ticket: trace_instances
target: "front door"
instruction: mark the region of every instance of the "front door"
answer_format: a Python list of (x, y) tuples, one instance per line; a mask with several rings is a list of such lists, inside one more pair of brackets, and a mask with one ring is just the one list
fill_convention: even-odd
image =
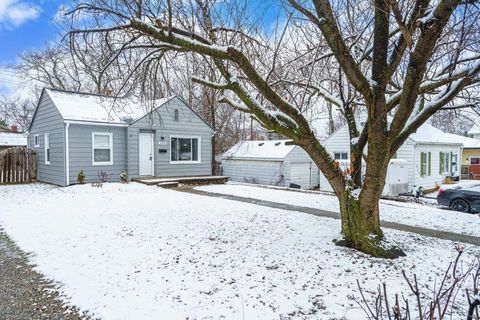
[(153, 138), (154, 137), (153, 133), (140, 133), (139, 136), (139, 176), (154, 176), (154, 168), (153, 163), (154, 165)]

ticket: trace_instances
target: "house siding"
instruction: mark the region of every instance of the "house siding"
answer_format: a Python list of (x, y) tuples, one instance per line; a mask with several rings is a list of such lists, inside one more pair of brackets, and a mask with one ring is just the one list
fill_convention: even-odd
[[(309, 189), (319, 185), (319, 173), (318, 169), (307, 153), (300, 147), (296, 145), (284, 158), (278, 159), (256, 158), (246, 159), (231, 157), (226, 158), (222, 160), (223, 170), (223, 174), (230, 177), (231, 181), (244, 182), (289, 187), (291, 183), (299, 184), (302, 189)], [(292, 167), (301, 172), (292, 178)]]
[[(407, 160), (408, 169), (408, 175), (409, 191), (415, 186), (421, 186), (426, 189), (429, 189), (434, 187), (442, 182), (447, 174), (439, 175), (439, 152), (453, 152), (459, 154), (459, 158), (461, 155), (460, 146), (451, 144), (434, 144), (430, 143), (420, 144), (416, 143), (410, 138), (397, 150), (397, 159)], [(333, 158), (333, 152), (348, 152), (350, 159), (349, 144), (349, 136), (347, 128), (343, 127), (335, 132), (327, 139), (322, 143)], [(431, 162), (432, 160), (431, 176), (423, 177), (420, 176), (420, 152), (431, 152), (432, 156)], [(331, 188), (328, 184), (321, 181), (321, 186), (327, 189), (331, 190)], [(321, 173), (320, 175), (320, 180), (326, 179)]]
[[(77, 176), (80, 170), (83, 170), (86, 176), (85, 182), (94, 182), (99, 180), (98, 173), (102, 171), (106, 172), (109, 176), (109, 181), (119, 181), (121, 172), (127, 169), (127, 162), (126, 133), (127, 129), (124, 127), (101, 125), (70, 124), (69, 129), (69, 140), (70, 184), (75, 184), (77, 181)], [(113, 165), (92, 165), (93, 156), (92, 145), (92, 132), (107, 133), (112, 133), (113, 153)]]
[(283, 161), (279, 160), (278, 161), (258, 160), (225, 159), (222, 161), (223, 169), (223, 175), (230, 177), (231, 181), (243, 182), (260, 184), (281, 186), (285, 186), (284, 165)]
[[(65, 185), (65, 135), (63, 119), (61, 115), (46, 92), (44, 91), (41, 96), (38, 104), (34, 118), (30, 127), (29, 144), (37, 153), (37, 166), (38, 170), (37, 179), (41, 181), (59, 185)], [(45, 164), (45, 133), (49, 133), (50, 147), (50, 164)], [(35, 147), (34, 142), (34, 135), (39, 134), (40, 147)]]
[(331, 135), (330, 134), (329, 138), (323, 141), (322, 144), (333, 158), (335, 152), (347, 152), (350, 159), (350, 147), (349, 143), (350, 139), (348, 131), (346, 127), (342, 127)]
[[(319, 185), (319, 169), (310, 157), (305, 150), (298, 146), (296, 146), (285, 158), (285, 166), (284, 170), (285, 174), (285, 186), (289, 186), (291, 182), (293, 183), (301, 185), (302, 189), (309, 189)], [(309, 175), (301, 178), (302, 181), (308, 181), (307, 184), (299, 181), (293, 180), (291, 174), (292, 164), (294, 165), (303, 166), (305, 169), (305, 174)]]
[(415, 167), (413, 164), (415, 163), (414, 150), (414, 144), (412, 140), (411, 139), (407, 139), (407, 140), (397, 151), (396, 156), (397, 154), (396, 159), (399, 159), (407, 161), (408, 176), (408, 180), (409, 188), (411, 189), (415, 183)]
[(461, 164), (464, 165), (470, 165), (470, 157), (480, 157), (480, 149), (463, 149), (462, 152)]
[[(139, 176), (139, 134), (141, 130), (153, 131), (154, 135), (154, 175), (166, 177), (171, 176), (190, 176), (211, 175), (211, 163), (212, 159), (211, 152), (211, 138), (213, 130), (181, 100), (175, 97), (153, 112), (130, 125), (127, 130), (128, 158), (128, 173), (131, 178)], [(170, 138), (172, 135), (200, 137), (200, 163), (194, 163), (174, 164), (170, 163)], [(178, 120), (174, 120), (175, 110), (178, 110)], [(163, 138), (166, 144), (160, 144)], [(163, 154), (159, 150), (167, 150)]]
[[(460, 146), (450, 145), (444, 145), (416, 144), (415, 147), (414, 158), (415, 182), (414, 182), (417, 187), (422, 187), (426, 189), (430, 189), (442, 184), (444, 181), (446, 176), (451, 174), (449, 172), (447, 173), (440, 174), (440, 152), (444, 152), (448, 153), (452, 152), (457, 154), (461, 157), (461, 150)], [(431, 175), (426, 175), (422, 177), (420, 170), (420, 152), (431, 152)]]

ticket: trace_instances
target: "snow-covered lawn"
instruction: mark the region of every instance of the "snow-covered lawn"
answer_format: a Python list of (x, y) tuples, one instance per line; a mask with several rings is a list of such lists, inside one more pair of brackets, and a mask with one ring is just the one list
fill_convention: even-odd
[[(386, 200), (382, 200), (380, 207), (380, 216), (382, 220), (433, 229), (471, 235), (480, 237), (480, 216), (477, 214), (472, 214), (440, 209), (420, 204), (405, 202), (401, 202)], [(216, 193), (226, 194), (258, 199), (262, 200), (314, 208), (330, 211), (339, 212), (338, 199), (334, 196), (313, 192), (300, 192), (268, 188), (251, 185), (239, 184), (232, 183), (223, 185), (212, 185), (197, 187), (195, 189)]]
[[(331, 241), (338, 236), (339, 221), (296, 212), (292, 212), (232, 201), (190, 194), (132, 183), (128, 185), (106, 184), (100, 189), (88, 185), (60, 188), (40, 184), (0, 187), (0, 225), (23, 250), (34, 253), (31, 258), (41, 272), (58, 282), (71, 303), (104, 319), (296, 319), (325, 319), (344, 316), (349, 319), (361, 319), (365, 316), (351, 297), (359, 298), (355, 279), (359, 279), (366, 291), (375, 291), (380, 282), (387, 281), (390, 294), (408, 291), (400, 273), (403, 268), (410, 274), (416, 273), (421, 283), (432, 284), (456, 254), (453, 243), (404, 233), (386, 230), (387, 237), (396, 240), (408, 256), (392, 261), (373, 259), (348, 249), (335, 246)], [(469, 247), (465, 258), (468, 262), (479, 248)], [(277, 200), (292, 193), (278, 193)], [(460, 294), (457, 299), (463, 302), (465, 297)]]

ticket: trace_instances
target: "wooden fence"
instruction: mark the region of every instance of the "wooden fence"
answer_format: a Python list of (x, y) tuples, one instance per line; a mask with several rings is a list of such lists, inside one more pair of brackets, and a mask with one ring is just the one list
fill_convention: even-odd
[(0, 184), (28, 183), (36, 180), (37, 174), (37, 157), (35, 151), (24, 147), (14, 147), (0, 151)]

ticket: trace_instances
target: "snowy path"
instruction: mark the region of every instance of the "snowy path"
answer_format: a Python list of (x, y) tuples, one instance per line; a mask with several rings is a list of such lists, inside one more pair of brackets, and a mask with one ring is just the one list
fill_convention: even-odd
[[(196, 189), (185, 188), (179, 190), (195, 194), (219, 198), (254, 204), (284, 210), (301, 212), (314, 215), (320, 217), (338, 219), (340, 219), (340, 214), (337, 212), (323, 210), (314, 208), (269, 201), (246, 197), (242, 197), (235, 195), (219, 193), (215, 193)], [(399, 231), (415, 233), (422, 236), (434, 237), (435, 238), (474, 245), (480, 247), (480, 236), (475, 236), (445, 231), (441, 231), (432, 229), (394, 222), (382, 221), (382, 227), (392, 229)]]
[[(382, 220), (390, 222), (436, 230), (480, 237), (480, 215), (476, 214), (471, 214), (439, 209), (424, 205), (412, 203), (405, 203), (387, 200), (381, 200), (380, 207), (380, 216)], [(286, 204), (312, 208), (335, 212), (339, 212), (338, 202), (336, 197), (324, 194), (313, 192), (300, 192), (259, 187), (253, 185), (235, 184), (227, 184), (223, 185), (212, 185), (195, 187), (195, 190), (221, 194), (238, 196)]]
[[(408, 289), (401, 275), (401, 270), (416, 274), (420, 282), (433, 286), (455, 255), (454, 243), (386, 229), (387, 238), (396, 240), (408, 256), (393, 260), (374, 259), (349, 249), (336, 246), (331, 241), (338, 237), (339, 221), (300, 213), (135, 184), (124, 185), (111, 183), (95, 189), (89, 185), (59, 188), (46, 185), (0, 186), (0, 225), (22, 250), (33, 253), (30, 258), (40, 272), (59, 283), (67, 301), (105, 320), (130, 319), (248, 319), (303, 319), (334, 318), (361, 319), (366, 318), (354, 300), (359, 298), (356, 280), (360, 281), (368, 297), (383, 281), (387, 282), (390, 294), (401, 292), (408, 295)], [(469, 246), (463, 258), (466, 264), (479, 252), (479, 248)], [(454, 319), (464, 318), (463, 303)]]

